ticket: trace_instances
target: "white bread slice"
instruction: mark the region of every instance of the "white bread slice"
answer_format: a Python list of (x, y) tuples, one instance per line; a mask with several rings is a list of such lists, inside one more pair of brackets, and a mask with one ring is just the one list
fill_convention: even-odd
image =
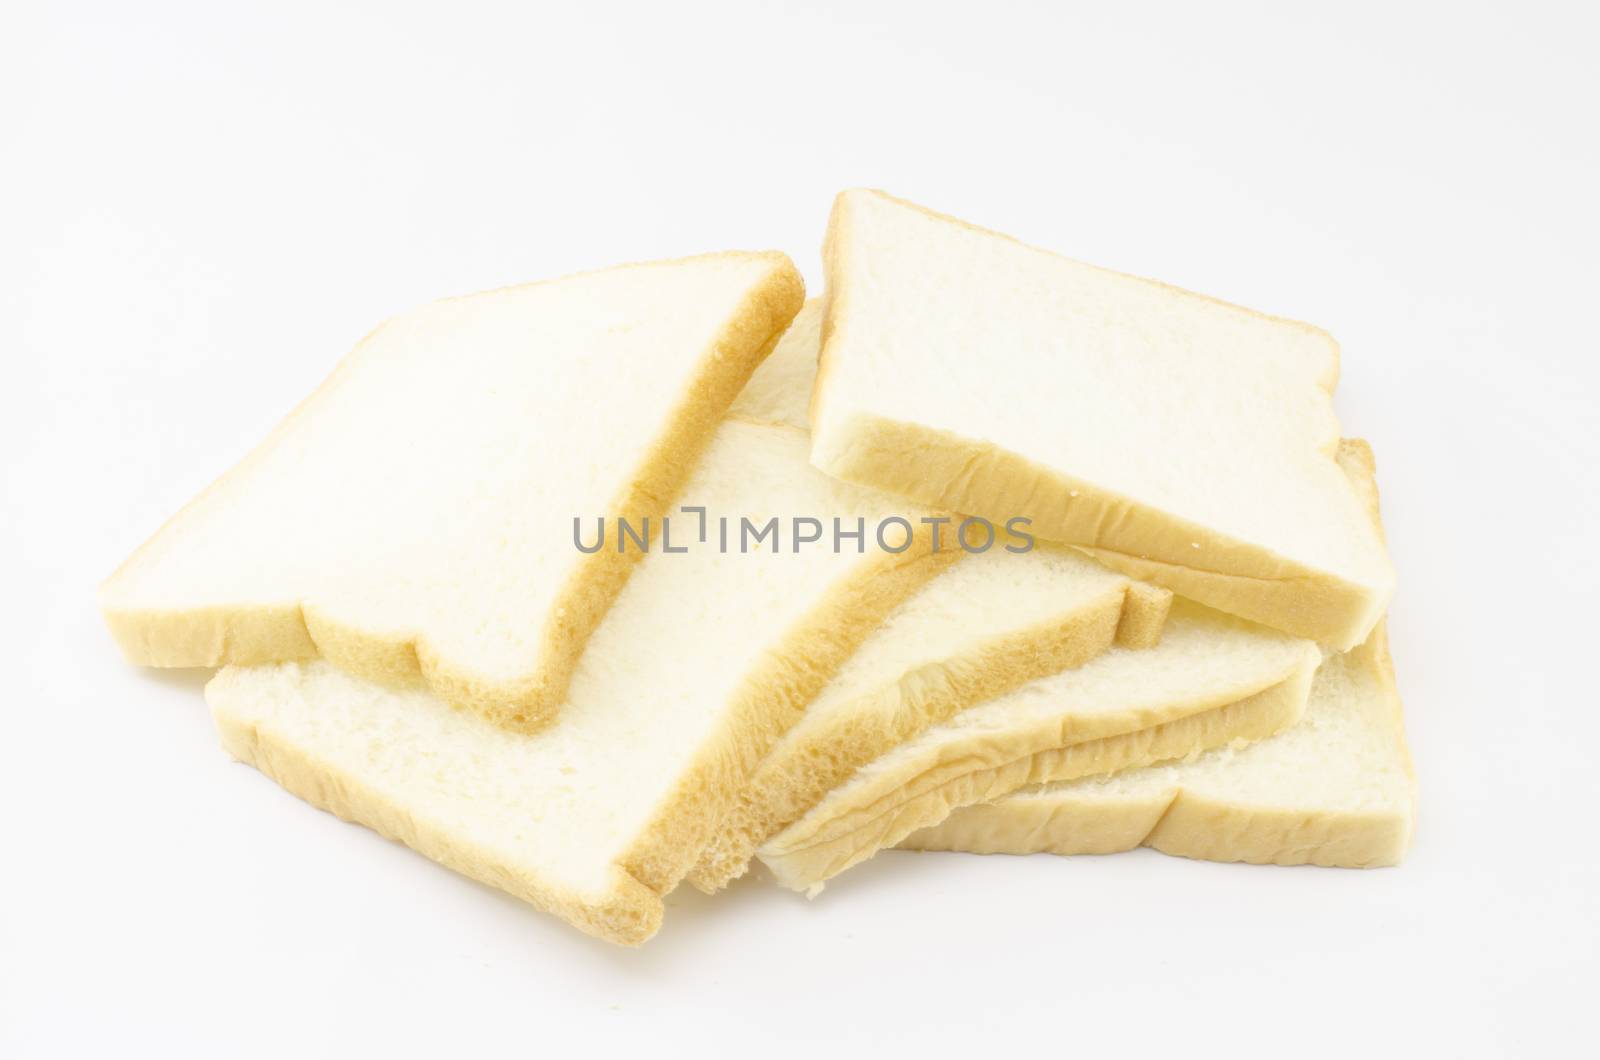
[(396, 690), (359, 680), (321, 661), (223, 669), (206, 689), (226, 749), (317, 806), (377, 830), (464, 874), (512, 893), (604, 939), (632, 945), (654, 934), (662, 915), (661, 897), (679, 882), (756, 763), (872, 628), (954, 553), (932, 554), (925, 531), (904, 553), (809, 548), (752, 554), (719, 551), (715, 519), (800, 512), (876, 519), (886, 514), (880, 495), (830, 479), (807, 465), (805, 434), (790, 428), (730, 420), (721, 428), (685, 494), (714, 521), (706, 546), (672, 528), (689, 553), (649, 553), (602, 622), (581, 659), (557, 723), (533, 734), (511, 733), (419, 690)]
[[(808, 810), (861, 766), (959, 710), (1008, 692), (1034, 679), (1087, 662), (1117, 643), (1140, 648), (1157, 642), (1171, 599), (1170, 593), (1132, 581), (1066, 548), (1041, 544), (1027, 553), (1008, 553), (1000, 546), (964, 557), (897, 608), (846, 663), (759, 767), (687, 879), (700, 889), (713, 893), (744, 873), (757, 847)], [(820, 343), (821, 302), (808, 303), (733, 406), (803, 426)]]
[(760, 845), (802, 816), (860, 768), (962, 710), (1018, 688), (1035, 679), (1087, 663), (1117, 644), (1144, 649), (1158, 642), (1172, 598), (1168, 592), (1131, 581), (1065, 548), (1043, 545), (1023, 555), (992, 551), (964, 557), (898, 607), (853, 655), (757, 769), (688, 877), (691, 883), (710, 894), (742, 875)]
[(1334, 459), (1340, 432), (1330, 401), (1339, 368), (1334, 340), (1317, 328), (1260, 314), (1154, 282), (1080, 264), (873, 191), (846, 191), (835, 202), (825, 249), (829, 301), (819, 377), (811, 405), (812, 462), (832, 475), (997, 521), (1028, 515), (1038, 535), (1083, 547), (1111, 566), (1228, 612), (1342, 649), (1361, 643), (1385, 611), (1394, 581), (1387, 553)]
[(165, 525), (101, 589), (101, 608), (117, 642), (133, 662), (161, 666), (248, 664), (321, 655), (352, 673), (387, 683), (423, 683), (445, 699), (507, 726), (529, 729), (546, 722), (560, 701), (581, 648), (623, 585), (640, 549), (581, 551), (574, 544), (575, 519), (591, 531), (597, 518), (659, 521), (737, 392), (803, 302), (803, 284), (789, 259), (778, 253), (728, 253), (617, 268), (442, 301), (394, 318), (365, 338), (324, 383), (255, 450)]
[(785, 887), (815, 893), (826, 880), (945, 817), (956, 808), (1007, 794), (1028, 785), (1103, 773), (1180, 757), (1235, 741), (1265, 738), (1299, 719), (1321, 654), (1312, 642), (1266, 629), (1180, 599), (1175, 601), (1158, 646), (1138, 652), (1116, 647), (1095, 660), (962, 712), (897, 747), (861, 769), (795, 823), (762, 845), (756, 855)]
[(898, 844), (904, 848), (992, 853), (1108, 853), (1146, 846), (1184, 857), (1265, 864), (1370, 867), (1398, 864), (1408, 849), (1413, 831), (1417, 796), (1383, 624), (1363, 646), (1328, 658), (1316, 675), (1304, 720), (1286, 731), (1248, 747), (1215, 749), (1191, 760), (1019, 791), (996, 801), (960, 808), (939, 824), (916, 832)]

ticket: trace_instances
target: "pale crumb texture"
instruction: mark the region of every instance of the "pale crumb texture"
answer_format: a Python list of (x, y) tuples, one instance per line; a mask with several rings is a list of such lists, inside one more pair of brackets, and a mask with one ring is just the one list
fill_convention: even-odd
[(800, 277), (784, 255), (730, 253), (619, 268), (441, 301), (391, 319), (362, 341), (327, 381), (258, 448), (157, 533), (101, 589), (101, 610), (130, 660), (156, 666), (249, 664), (320, 655), (360, 676), (392, 684), (425, 683), (438, 695), (512, 728), (533, 729), (553, 716), (584, 644), (624, 583), (639, 551), (583, 553), (573, 543), (573, 519), (660, 518), (739, 390), (804, 300)]
[(1314, 644), (1180, 600), (1174, 602), (1159, 645), (1142, 651), (1116, 647), (1084, 665), (1029, 684), (1016, 691), (958, 713), (862, 767), (802, 817), (759, 847), (758, 857), (784, 886), (806, 891), (963, 806), (1000, 796), (1030, 784), (1095, 774), (1177, 758), (1235, 741), (1262, 739), (1299, 720), (1320, 655)]
[(1381, 626), (1367, 646), (1329, 658), (1318, 671), (1303, 722), (1251, 747), (1215, 749), (1188, 761), (1024, 790), (992, 802), (959, 809), (939, 825), (914, 833), (900, 844), (905, 848), (1016, 854), (1047, 852), (1062, 854), (1110, 853), (1145, 845), (1171, 854), (1218, 861), (1364, 868), (1397, 864), (1405, 855), (1413, 833), (1417, 796), (1389, 654)]
[[(206, 692), (227, 748), (314, 804), (372, 827), (463, 873), (511, 892), (611, 942), (638, 943), (654, 933), (662, 916), (661, 897), (680, 880), (758, 761), (884, 616), (939, 570), (925, 535), (903, 554), (812, 549), (723, 554), (713, 547), (646, 557), (595, 634), (575, 672), (557, 724), (531, 734), (511, 733), (420, 690), (395, 690), (360, 680), (322, 661), (223, 669)], [(886, 514), (880, 495), (823, 476), (808, 465), (803, 431), (730, 419), (719, 431), (689, 487), (697, 500), (734, 518), (800, 510), (874, 519)]]
[(957, 712), (1044, 676), (1088, 662), (1116, 644), (1127, 612), (1156, 612), (1156, 617), (1126, 620), (1140, 628), (1145, 644), (1157, 641), (1169, 598), (1134, 591), (1129, 580), (1067, 549), (1042, 544), (1031, 552), (1013, 555), (1000, 550), (966, 556), (898, 608), (845, 665), (760, 766), (688, 878), (700, 889), (713, 892), (744, 873), (758, 845), (804, 814), (862, 766)]
[(1343, 650), (1362, 642), (1386, 609), (1394, 575), (1382, 542), (1336, 463), (1339, 429), (1330, 398), (1337, 378), (1337, 346), (1327, 334), (1305, 324), (1273, 318), (1167, 286), (1072, 261), (871, 191), (846, 191), (836, 200), (825, 251), (829, 289), (819, 374), (811, 407), (814, 463), (830, 473), (949, 509), (1001, 519), (1030, 515), (1036, 534), (1081, 546), (1118, 569), (1216, 607)]
[[(858, 768), (960, 710), (1012, 690), (1032, 680), (1087, 662), (1112, 646), (1147, 647), (1158, 641), (1172, 596), (1167, 591), (1132, 582), (1070, 549), (1041, 543), (1027, 553), (1007, 552), (1023, 543), (999, 529), (989, 551), (966, 557), (896, 609), (844, 666), (759, 767), (687, 878), (699, 889), (713, 893), (745, 873), (759, 845), (805, 813)], [(805, 427), (822, 337), (823, 303), (810, 300), (735, 402), (735, 411)], [(943, 541), (955, 541), (960, 533), (958, 515), (942, 531)]]

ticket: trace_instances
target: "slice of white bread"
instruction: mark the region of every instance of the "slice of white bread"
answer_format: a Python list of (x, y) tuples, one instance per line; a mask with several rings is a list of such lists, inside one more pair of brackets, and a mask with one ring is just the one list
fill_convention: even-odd
[(1340, 430), (1330, 402), (1339, 367), (1337, 345), (1310, 325), (1270, 317), (1164, 285), (1074, 262), (872, 191), (846, 191), (835, 202), (825, 247), (828, 299), (820, 373), (811, 403), (812, 462), (830, 474), (999, 522), (1018, 515), (1031, 517), (1036, 535), (1084, 547), (1112, 567), (1232, 613), (1344, 650), (1362, 642), (1386, 609), (1395, 577), (1385, 550), (1335, 461)]
[(884, 552), (869, 541), (864, 555), (823, 546), (741, 553), (735, 539), (721, 552), (716, 520), (799, 512), (876, 519), (885, 514), (881, 495), (822, 476), (808, 465), (803, 431), (729, 419), (692, 477), (684, 501), (705, 506), (713, 527), (702, 545), (672, 522), (673, 539), (689, 543), (689, 553), (651, 552), (631, 578), (581, 658), (557, 723), (531, 735), (509, 732), (419, 690), (395, 690), (354, 678), (322, 661), (223, 669), (206, 689), (226, 749), (317, 806), (377, 830), (464, 874), (512, 893), (602, 938), (631, 945), (654, 934), (662, 915), (661, 897), (681, 879), (755, 765), (866, 635), (908, 594), (927, 581), (953, 553), (932, 554), (926, 531), (902, 554)]
[(915, 832), (898, 845), (905, 848), (993, 853), (1107, 853), (1145, 846), (1188, 858), (1268, 864), (1370, 867), (1398, 864), (1409, 847), (1418, 799), (1383, 624), (1363, 647), (1329, 657), (1316, 674), (1305, 718), (1287, 731), (1247, 747), (1214, 749), (1191, 760), (1023, 790), (995, 801), (958, 809), (938, 825)]
[(863, 767), (796, 822), (761, 846), (756, 855), (786, 887), (814, 892), (826, 880), (945, 817), (956, 808), (1004, 795), (1028, 785), (1092, 775), (1181, 757), (1238, 740), (1264, 739), (1300, 718), (1321, 653), (1312, 642), (1273, 631), (1181, 599), (1175, 601), (1158, 646), (1137, 652), (1118, 647), (1089, 662), (952, 716)]
[(598, 518), (659, 521), (733, 399), (803, 301), (803, 283), (789, 259), (778, 253), (729, 253), (616, 268), (437, 302), (392, 319), (365, 338), (324, 383), (258, 447), (157, 532), (101, 589), (101, 609), (124, 654), (137, 663), (162, 666), (248, 664), (321, 655), (352, 673), (390, 684), (423, 683), (443, 698), (509, 727), (532, 729), (547, 721), (561, 700), (581, 648), (621, 588), (640, 549), (607, 547), (588, 554), (574, 544), (578, 520), (589, 537)]
[[(1068, 549), (1041, 544), (1026, 553), (1010, 553), (998, 544), (983, 553), (967, 555), (898, 607), (845, 665), (762, 763), (688, 878), (700, 889), (713, 892), (744, 873), (758, 845), (798, 818), (859, 767), (957, 711), (1102, 654), (1114, 641), (1134, 648), (1156, 643), (1171, 599), (1170, 593), (1134, 582)], [(734, 408), (804, 426), (820, 342), (821, 302), (808, 303), (735, 403)]]
[(1158, 642), (1172, 598), (1168, 592), (1131, 581), (1065, 548), (1041, 544), (1030, 553), (1008, 554), (997, 550), (966, 556), (898, 607), (856, 652), (761, 764), (687, 878), (698, 888), (712, 893), (744, 874), (759, 845), (805, 814), (861, 767), (960, 711), (1018, 688), (1035, 679), (1087, 663), (1112, 647), (1145, 648)]

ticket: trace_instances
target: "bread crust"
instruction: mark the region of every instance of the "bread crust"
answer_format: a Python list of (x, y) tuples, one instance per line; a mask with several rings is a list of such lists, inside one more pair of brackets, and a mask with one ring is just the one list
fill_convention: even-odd
[[(114, 639), (130, 663), (160, 667), (248, 665), (321, 656), (355, 675), (392, 686), (424, 685), (443, 699), (514, 731), (533, 732), (554, 720), (582, 648), (622, 588), (641, 555), (639, 550), (600, 550), (582, 557), (553, 602), (526, 677), (512, 683), (493, 679), (456, 664), (438, 652), (423, 632), (380, 633), (342, 623), (313, 600), (156, 610), (127, 605), (119, 597), (119, 582), (177, 538), (185, 521), (205, 504), (215, 503), (286, 437), (321, 396), (335, 388), (384, 324), (367, 335), (318, 388), (295, 408), (253, 451), (194, 498), (125, 561), (100, 588), (101, 611)], [(718, 258), (765, 262), (769, 273), (752, 286), (701, 357), (696, 371), (665, 420), (667, 425), (605, 514), (637, 523), (646, 516), (657, 519), (669, 509), (734, 398), (804, 303), (804, 282), (788, 257), (778, 252), (732, 252), (643, 264), (649, 266)]]
[(808, 726), (801, 741), (798, 733), (760, 764), (687, 879), (705, 893), (714, 893), (745, 873), (759, 845), (798, 819), (864, 765), (966, 707), (1003, 695), (1033, 680), (1082, 665), (1117, 644), (1148, 648), (1157, 642), (1171, 602), (1170, 593), (1124, 581), (1066, 615), (976, 643), (964, 654), (922, 666), (836, 710), (826, 725)]
[[(213, 706), (213, 715), (223, 748), (235, 759), (252, 766), (307, 803), (405, 845), (453, 871), (506, 892), (545, 912), (558, 916), (589, 934), (625, 945), (641, 944), (658, 930), (663, 912), (660, 896), (620, 869), (615, 870), (607, 893), (586, 896), (521, 872), (484, 848), (414, 815), (345, 771), (319, 760), (307, 749), (283, 738), (270, 727), (244, 722)], [(213, 681), (227, 680), (226, 668)]]
[[(934, 826), (913, 833), (898, 844), (905, 849), (1011, 854), (1050, 853), (1063, 855), (1113, 853), (1146, 846), (1171, 855), (1211, 861), (1354, 868), (1398, 865), (1409, 848), (1414, 828), (1415, 799), (1401, 810), (1318, 810), (1224, 798), (1177, 787), (1148, 797), (1076, 797), (1070, 792), (1050, 792), (1048, 798), (1008, 799), (965, 807)], [(1398, 695), (1384, 627), (1380, 626), (1368, 643), (1351, 654), (1355, 662), (1375, 678), (1389, 707), (1395, 737), (1403, 751), (1405, 742)], [(1406, 752), (1406, 770), (1414, 785), (1416, 779)]]
[(810, 815), (765, 844), (756, 855), (785, 887), (816, 893), (828, 879), (950, 815), (955, 809), (1003, 796), (1031, 784), (1055, 782), (1146, 765), (1238, 741), (1262, 740), (1299, 720), (1304, 710), (1317, 653), (1309, 646), (1298, 666), (1265, 686), (1246, 691), (1239, 689), (1161, 711), (1162, 720), (1151, 722), (1144, 711), (1115, 715), (1084, 725), (1081, 719), (1053, 719), (1054, 724), (1020, 728), (967, 741), (931, 766), (911, 773), (886, 773), (817, 814)]
[(831, 595), (794, 626), (778, 649), (769, 652), (744, 680), (744, 687), (723, 724), (721, 737), (702, 748), (648, 826), (623, 859), (623, 868), (662, 896), (675, 887), (689, 872), (759, 765), (841, 666), (894, 608), (954, 562), (960, 554), (948, 548), (933, 552), (931, 530), (921, 525), (911, 534), (911, 546), (900, 554), (882, 553), (858, 566)]

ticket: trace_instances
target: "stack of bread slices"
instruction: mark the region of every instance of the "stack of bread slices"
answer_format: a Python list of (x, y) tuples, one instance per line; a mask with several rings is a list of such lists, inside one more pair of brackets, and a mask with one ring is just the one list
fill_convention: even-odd
[(102, 611), (122, 651), (139, 665), (221, 667), (205, 691), (226, 750), (302, 798), (611, 941), (636, 945), (659, 929), (665, 895), (682, 882), (715, 892), (760, 863), (780, 885), (807, 892), (884, 848), (1005, 853), (1105, 853), (1145, 845), (1185, 857), (1363, 868), (1397, 863), (1410, 843), (1416, 796), (1382, 622), (1393, 589), (1368, 446), (1342, 437), (1332, 407), (1338, 347), (1319, 329), (1075, 262), (870, 190), (838, 197), (825, 242), (826, 291), (811, 301), (782, 253), (728, 253), (617, 268), (437, 302), (381, 325), (259, 447), (164, 526), (101, 589)]

